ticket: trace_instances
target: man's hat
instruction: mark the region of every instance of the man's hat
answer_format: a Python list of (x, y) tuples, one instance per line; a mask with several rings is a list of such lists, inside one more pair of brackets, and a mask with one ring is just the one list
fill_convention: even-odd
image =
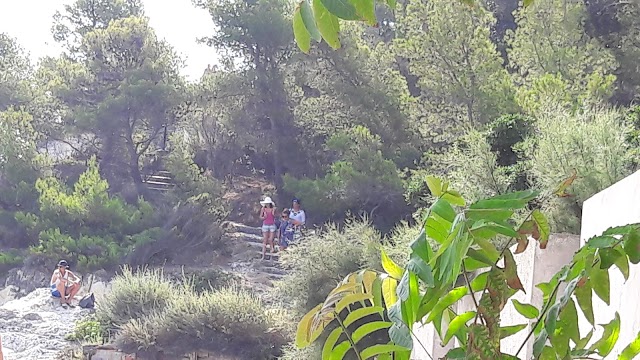
[(57, 266), (59, 267), (63, 267), (68, 268), (69, 266), (66, 260), (61, 260), (59, 261)]

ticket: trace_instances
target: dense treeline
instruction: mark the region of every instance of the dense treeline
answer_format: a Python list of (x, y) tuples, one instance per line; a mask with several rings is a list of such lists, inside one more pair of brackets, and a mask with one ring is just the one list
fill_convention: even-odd
[[(470, 199), (517, 189), (545, 189), (576, 171), (576, 196), (557, 200), (548, 210), (556, 230), (578, 231), (581, 201), (636, 169), (640, 112), (634, 106), (640, 84), (636, 69), (639, 4), (635, 2), (538, 0), (524, 9), (514, 1), (499, 0), (470, 7), (461, 2), (412, 0), (402, 2), (394, 13), (382, 6), (377, 10), (382, 23), (376, 28), (350, 23), (341, 24), (342, 48), (336, 52), (323, 43), (304, 56), (293, 42), (289, 1), (194, 0), (194, 5), (211, 13), (212, 33), (200, 41), (219, 50), (221, 63), (207, 69), (197, 82), (187, 82), (180, 74), (181, 61), (168, 44), (156, 37), (139, 0), (79, 0), (56, 13), (51, 34), (64, 48), (62, 55), (31, 64), (17, 40), (0, 34), (0, 247), (29, 248), (34, 255), (58, 256), (54, 249), (75, 255), (84, 267), (103, 267), (125, 257), (133, 264), (167, 256), (167, 245), (176, 239), (189, 246), (215, 245), (227, 210), (220, 199), (225, 183), (240, 175), (262, 174), (276, 185), (282, 203), (297, 195), (315, 223), (343, 219), (349, 214), (366, 214), (380, 230), (387, 231), (431, 201), (423, 176), (428, 173), (443, 174)], [(161, 171), (172, 174), (177, 187), (159, 194), (144, 184), (148, 176)], [(0, 264), (18, 261), (14, 251), (0, 253)], [(206, 224), (209, 228), (193, 232), (195, 224)]]

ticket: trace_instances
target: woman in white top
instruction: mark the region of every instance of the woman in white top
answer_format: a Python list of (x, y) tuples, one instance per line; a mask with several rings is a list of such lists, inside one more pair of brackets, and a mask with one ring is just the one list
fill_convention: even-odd
[(60, 298), (61, 305), (65, 308), (68, 306), (73, 307), (71, 303), (74, 297), (80, 289), (79, 278), (68, 269), (68, 263), (64, 260), (60, 260), (58, 264), (57, 269), (53, 272), (50, 283), (51, 290), (51, 294), (53, 297)]

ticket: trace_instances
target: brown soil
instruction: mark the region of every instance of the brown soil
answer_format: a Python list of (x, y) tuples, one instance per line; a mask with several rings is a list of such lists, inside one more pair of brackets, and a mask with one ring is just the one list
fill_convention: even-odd
[(242, 223), (252, 226), (258, 226), (260, 222), (259, 215), (259, 201), (266, 196), (275, 197), (276, 190), (275, 186), (264, 178), (255, 177), (237, 176), (232, 180), (230, 185), (227, 183), (228, 189), (226, 193), (222, 198), (228, 202), (231, 210), (228, 220)]

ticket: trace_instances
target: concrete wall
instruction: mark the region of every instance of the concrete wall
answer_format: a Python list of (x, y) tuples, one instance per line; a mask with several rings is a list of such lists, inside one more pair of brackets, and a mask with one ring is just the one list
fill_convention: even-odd
[[(540, 308), (542, 304), (542, 292), (534, 286), (539, 283), (549, 281), (554, 274), (570, 261), (573, 255), (580, 247), (580, 236), (569, 234), (552, 234), (546, 250), (541, 250), (535, 240), (531, 241), (526, 251), (520, 254), (513, 255), (518, 266), (518, 274), (527, 293), (519, 292), (512, 298), (524, 303), (530, 303)], [(501, 325), (506, 326), (524, 324), (529, 324), (526, 329), (517, 334), (502, 340), (501, 346), (504, 353), (515, 355), (526, 337), (528, 331), (535, 321), (524, 318), (516, 311), (510, 301), (505, 307), (501, 315)], [(417, 326), (414, 332), (434, 359), (442, 358), (448, 350), (459, 345), (452, 340), (447, 347), (441, 346), (440, 340), (433, 326), (430, 324), (425, 326)], [(473, 299), (468, 295), (457, 304), (456, 312), (461, 313), (474, 309)], [(431, 359), (419, 343), (414, 340), (414, 349), (411, 360), (422, 360)], [(532, 354), (533, 337), (517, 356), (522, 359), (530, 359)], [(477, 294), (475, 299), (479, 299), (481, 294)], [(514, 246), (511, 251), (516, 251)]]
[[(592, 197), (585, 202), (583, 208), (581, 235), (582, 246), (586, 240), (601, 233), (610, 227), (640, 222), (640, 170)], [(640, 330), (640, 291), (638, 287), (640, 283), (640, 265), (631, 265), (629, 278), (625, 285), (624, 278), (615, 266), (610, 269), (611, 299), (611, 307), (607, 305), (594, 295), (593, 301), (596, 324), (606, 324), (613, 318), (616, 311), (621, 314), (621, 327), (619, 339), (614, 349), (606, 359), (616, 359), (619, 354), (636, 336)], [(581, 331), (584, 336), (591, 329), (591, 325), (581, 316)], [(592, 339), (596, 340), (600, 338), (602, 331), (599, 326)]]

